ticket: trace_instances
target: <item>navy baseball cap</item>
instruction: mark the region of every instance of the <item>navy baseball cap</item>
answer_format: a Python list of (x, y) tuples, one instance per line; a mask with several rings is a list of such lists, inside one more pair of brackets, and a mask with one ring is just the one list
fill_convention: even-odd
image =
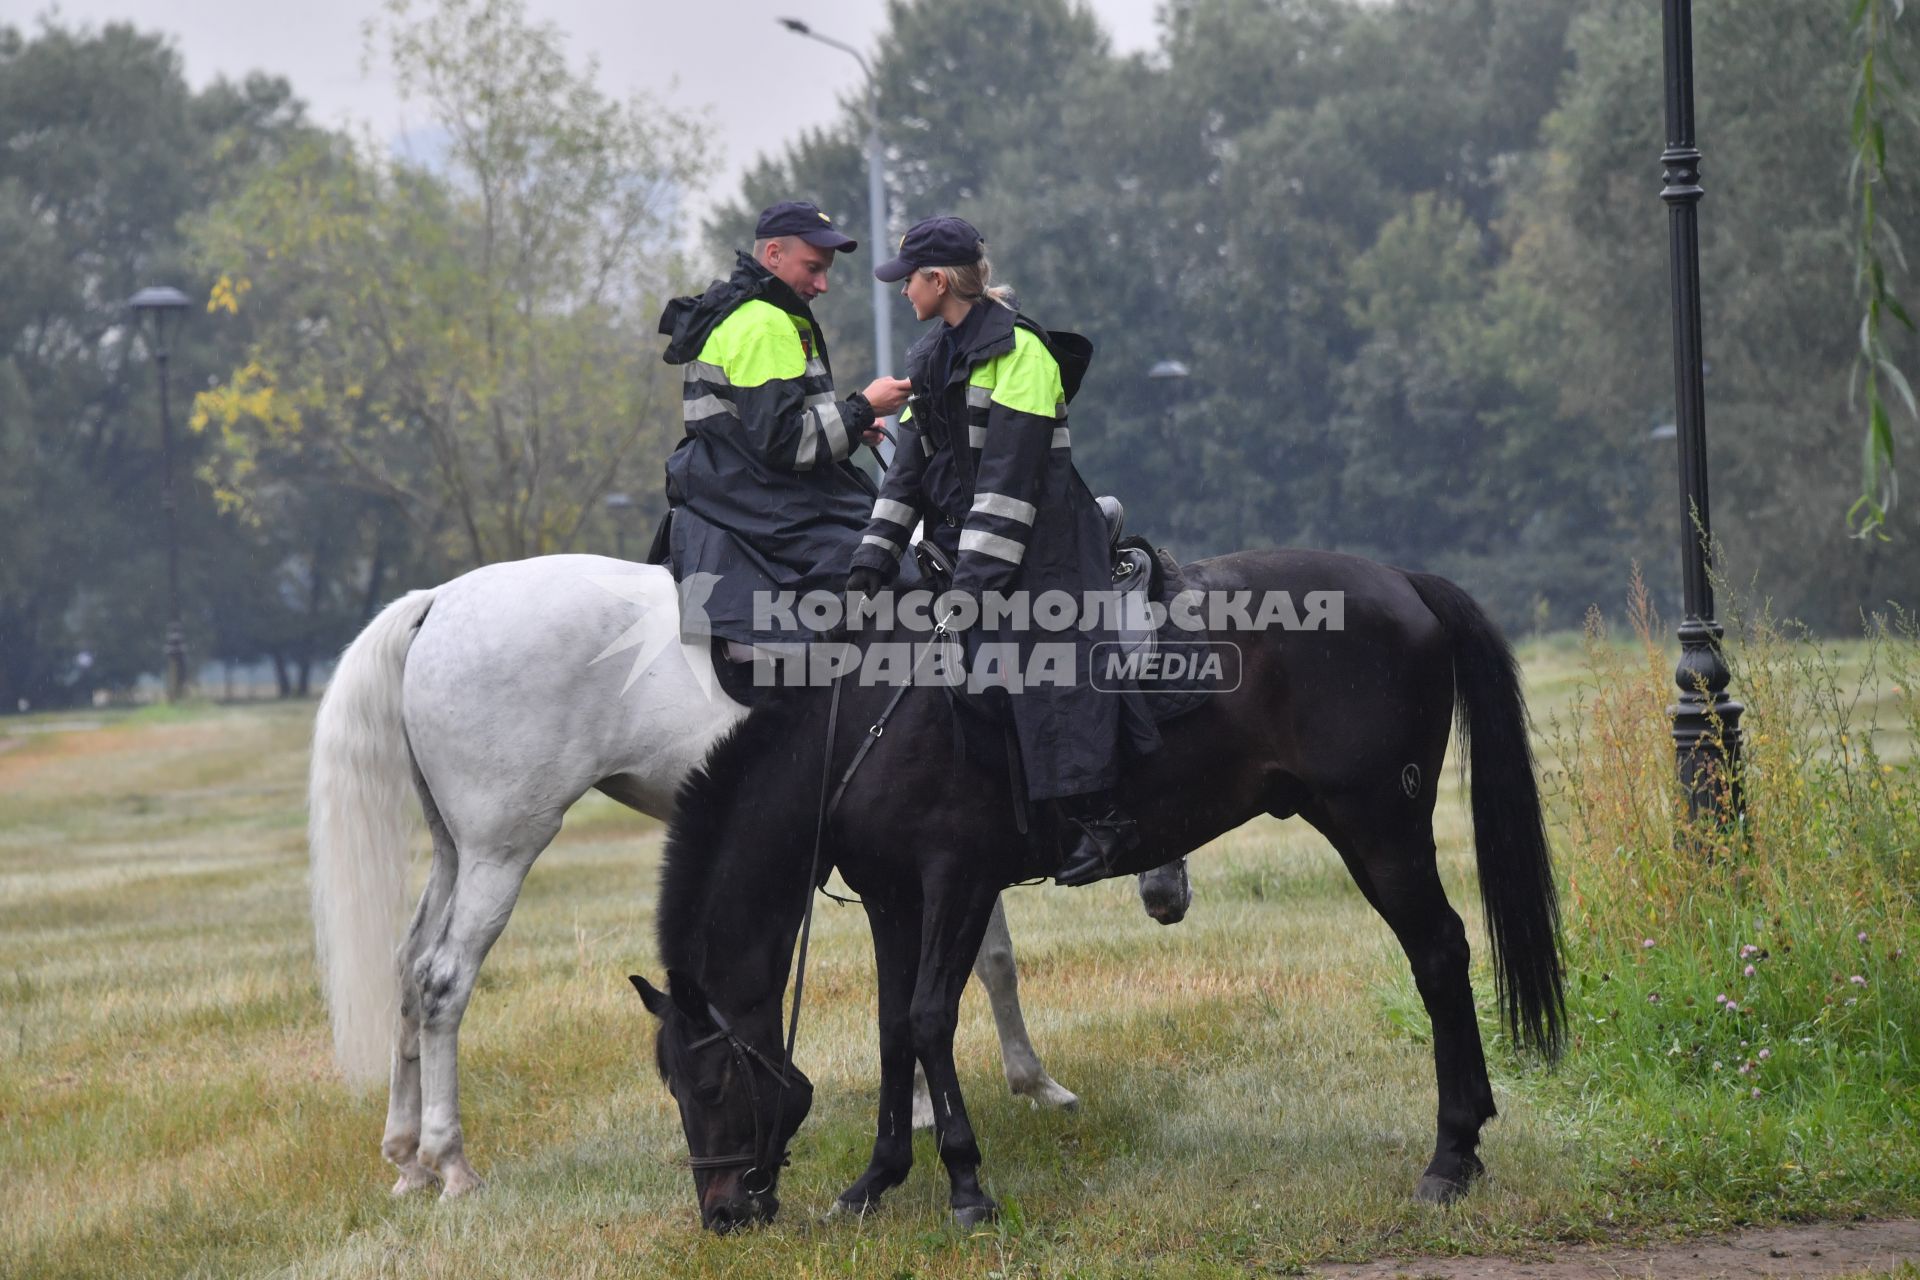
[(851, 252), (858, 248), (858, 242), (846, 236), (834, 227), (829, 217), (810, 201), (788, 201), (773, 205), (760, 214), (755, 233), (756, 240), (795, 236), (817, 247), (843, 252)]
[(969, 266), (978, 261), (983, 251), (983, 239), (973, 225), (957, 216), (937, 216), (915, 223), (901, 239), (898, 256), (875, 269), (875, 277), (884, 282), (898, 282), (921, 267)]

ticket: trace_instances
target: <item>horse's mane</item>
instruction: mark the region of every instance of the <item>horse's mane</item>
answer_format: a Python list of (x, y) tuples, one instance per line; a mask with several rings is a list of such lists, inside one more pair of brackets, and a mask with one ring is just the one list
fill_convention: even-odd
[(704, 963), (707, 925), (718, 860), (715, 855), (739, 789), (754, 767), (771, 749), (792, 740), (808, 701), (795, 689), (770, 698), (724, 735), (677, 790), (674, 816), (668, 828), (656, 916), (657, 946), (666, 969), (698, 973)]

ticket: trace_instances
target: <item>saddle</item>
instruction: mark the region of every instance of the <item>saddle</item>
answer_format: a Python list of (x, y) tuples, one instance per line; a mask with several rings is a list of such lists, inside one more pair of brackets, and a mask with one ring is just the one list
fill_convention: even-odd
[[(1179, 627), (1172, 616), (1172, 603), (1190, 588), (1180, 567), (1169, 552), (1136, 535), (1118, 541), (1114, 551), (1114, 585), (1121, 595), (1121, 627), (1107, 673), (1096, 671), (1095, 679), (1127, 672), (1140, 692), (1155, 723), (1162, 724), (1194, 711), (1206, 701), (1213, 688), (1194, 674), (1204, 668), (1199, 660), (1209, 647), (1205, 636)], [(1164, 611), (1159, 627), (1151, 625), (1154, 605)], [(1137, 674), (1148, 671), (1155, 673), (1151, 681), (1140, 680)]]

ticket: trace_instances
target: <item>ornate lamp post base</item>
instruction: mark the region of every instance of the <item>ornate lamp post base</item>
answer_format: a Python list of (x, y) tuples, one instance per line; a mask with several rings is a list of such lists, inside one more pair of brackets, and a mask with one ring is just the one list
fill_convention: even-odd
[(1675, 679), (1682, 692), (1677, 703), (1669, 707), (1679, 780), (1688, 797), (1689, 818), (1738, 819), (1745, 807), (1738, 774), (1741, 744), (1739, 722), (1744, 707), (1724, 692), (1731, 678), (1719, 648), (1723, 630), (1717, 623), (1689, 618), (1678, 629), (1683, 649)]

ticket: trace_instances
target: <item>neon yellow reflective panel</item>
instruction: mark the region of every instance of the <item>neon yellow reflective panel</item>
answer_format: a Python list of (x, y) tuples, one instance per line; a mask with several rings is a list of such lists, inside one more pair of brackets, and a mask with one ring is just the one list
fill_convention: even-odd
[(1013, 410), (1048, 418), (1055, 418), (1065, 397), (1058, 364), (1039, 339), (1025, 329), (1016, 327), (1014, 331), (1014, 349), (976, 367), (969, 380), (971, 385), (990, 389), (992, 401)]
[(724, 368), (731, 384), (737, 387), (756, 387), (773, 380), (801, 378), (805, 373), (806, 355), (798, 332), (807, 322), (764, 301), (753, 298), (735, 309), (709, 336), (697, 359)]

